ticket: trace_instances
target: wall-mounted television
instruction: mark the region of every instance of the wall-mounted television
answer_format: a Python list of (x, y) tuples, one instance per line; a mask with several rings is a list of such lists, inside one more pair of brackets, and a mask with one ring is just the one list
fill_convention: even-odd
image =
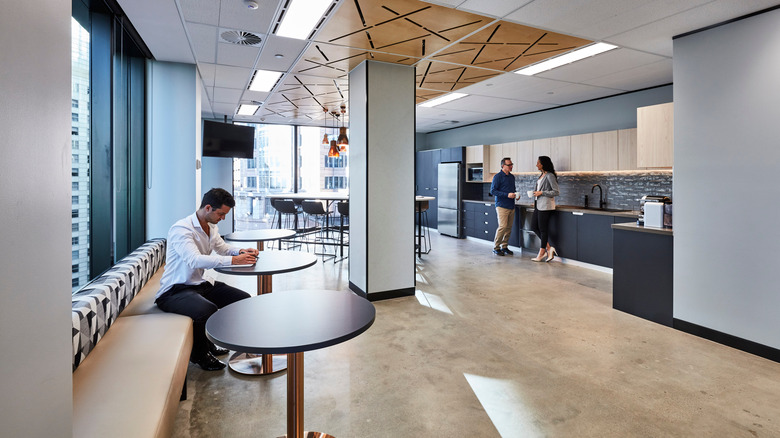
[(206, 120), (204, 120), (203, 128), (202, 155), (214, 157), (253, 158), (254, 140), (254, 135), (255, 131), (254, 127), (237, 125)]

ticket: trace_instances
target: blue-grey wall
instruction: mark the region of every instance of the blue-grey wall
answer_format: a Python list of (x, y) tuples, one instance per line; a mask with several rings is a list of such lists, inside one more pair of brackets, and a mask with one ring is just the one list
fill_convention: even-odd
[(780, 245), (779, 213), (780, 131), (778, 98), (780, 89), (780, 10), (776, 10), (676, 39), (674, 45), (675, 109), (674, 189), (675, 193), (674, 232), (674, 317), (695, 324), (775, 348), (780, 348), (780, 319), (777, 315), (780, 304), (777, 249)]
[(497, 144), (516, 141), (631, 128), (636, 128), (636, 108), (673, 101), (672, 84), (654, 88), (564, 107), (517, 116), (442, 131), (416, 135), (416, 150), (424, 150), (486, 144)]

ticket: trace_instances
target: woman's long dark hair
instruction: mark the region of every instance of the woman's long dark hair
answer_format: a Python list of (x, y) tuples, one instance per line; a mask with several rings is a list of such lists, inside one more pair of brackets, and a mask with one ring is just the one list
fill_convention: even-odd
[(542, 169), (543, 171), (551, 173), (557, 177), (557, 174), (554, 168), (554, 166), (551, 160), (548, 156), (539, 156), (538, 159), (541, 165), (542, 165)]

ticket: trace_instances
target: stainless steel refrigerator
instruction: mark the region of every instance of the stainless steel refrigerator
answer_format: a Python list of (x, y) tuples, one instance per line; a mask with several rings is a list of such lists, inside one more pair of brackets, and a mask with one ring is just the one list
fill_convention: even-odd
[(461, 215), (459, 214), (461, 201), (462, 176), (460, 163), (440, 163), (438, 169), (438, 230), (440, 234), (447, 235), (458, 238), (460, 237), (461, 223)]

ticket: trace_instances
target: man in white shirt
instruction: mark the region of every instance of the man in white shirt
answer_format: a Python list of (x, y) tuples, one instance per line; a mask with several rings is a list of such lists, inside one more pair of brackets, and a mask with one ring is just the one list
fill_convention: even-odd
[(229, 352), (210, 343), (205, 334), (205, 325), (208, 318), (220, 308), (250, 296), (245, 292), (218, 281), (211, 283), (203, 278), (204, 270), (234, 264), (253, 264), (259, 251), (254, 248), (240, 249), (227, 244), (219, 234), (217, 225), (235, 205), (235, 201), (230, 193), (220, 188), (213, 188), (204, 195), (199, 209), (191, 215), (176, 222), (169, 231), (167, 238), (166, 265), (156, 297), (156, 303), (161, 310), (189, 316), (193, 319), (194, 325), (193, 346), (190, 361), (209, 371), (224, 369), (225, 364), (214, 356)]

